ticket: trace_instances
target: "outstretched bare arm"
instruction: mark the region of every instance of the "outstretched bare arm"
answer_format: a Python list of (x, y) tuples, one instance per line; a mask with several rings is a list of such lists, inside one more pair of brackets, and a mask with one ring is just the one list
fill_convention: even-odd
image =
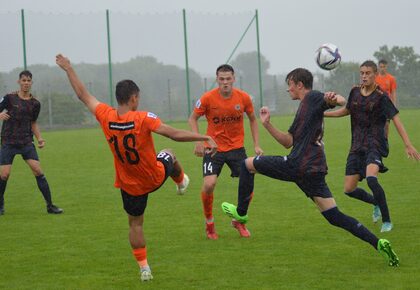
[(175, 141), (181, 142), (196, 141), (206, 141), (209, 146), (206, 153), (209, 153), (213, 155), (217, 152), (217, 145), (213, 139), (209, 136), (204, 135), (186, 130), (178, 129), (162, 123), (154, 132), (161, 135), (171, 139)]
[(260, 110), (260, 118), (263, 125), (267, 130), (273, 137), (275, 140), (286, 148), (288, 148), (292, 147), (293, 143), (293, 136), (289, 133), (285, 133), (275, 128), (270, 122), (270, 113), (268, 107), (262, 107)]
[(65, 71), (73, 89), (78, 97), (86, 106), (92, 114), (95, 114), (95, 110), (97, 106), (100, 102), (92, 95), (91, 95), (82, 82), (81, 82), (73, 68), (68, 58), (67, 58), (60, 54), (56, 55), (56, 61), (57, 65), (61, 67)]
[(416, 148), (412, 145), (407, 133), (400, 119), (398, 114), (392, 118), (392, 120), (395, 126), (405, 145), (405, 149), (408, 158), (412, 158), (415, 160), (420, 160), (420, 153), (417, 152)]

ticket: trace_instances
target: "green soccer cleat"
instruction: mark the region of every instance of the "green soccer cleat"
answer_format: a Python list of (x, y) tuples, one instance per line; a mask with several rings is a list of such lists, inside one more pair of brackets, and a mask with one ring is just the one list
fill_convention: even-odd
[(243, 224), (244, 224), (249, 220), (248, 215), (242, 216), (240, 216), (237, 212), (237, 208), (235, 205), (225, 202), (223, 202), (222, 205), (222, 209), (225, 214), (239, 222)]
[(385, 257), (388, 261), (388, 265), (391, 266), (398, 267), (399, 265), (399, 259), (395, 252), (393, 250), (389, 241), (385, 239), (379, 239), (377, 247), (377, 249), (381, 255)]
[(380, 209), (378, 205), (375, 205), (373, 211), (372, 218), (374, 223), (378, 222), (381, 217), (381, 213)]

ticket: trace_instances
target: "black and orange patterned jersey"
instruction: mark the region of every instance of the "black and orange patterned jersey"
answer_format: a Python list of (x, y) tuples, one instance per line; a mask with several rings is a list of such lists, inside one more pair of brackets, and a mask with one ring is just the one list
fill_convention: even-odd
[(312, 90), (308, 93), (301, 102), (293, 122), (288, 131), (293, 137), (293, 147), (290, 153), (287, 157), (289, 161), (295, 168), (299, 175), (304, 175), (316, 173), (322, 173), (326, 174), (328, 170), (324, 150), (324, 145), (322, 140), (323, 134), (323, 125), (324, 111), (330, 108), (324, 98), (324, 93)]
[(386, 121), (393, 118), (399, 112), (387, 95), (383, 91), (378, 88), (372, 92), (369, 96), (363, 96), (361, 93), (361, 86), (355, 86), (350, 92), (346, 108), (349, 110), (351, 118), (351, 125), (352, 139), (350, 152), (365, 152), (374, 151), (379, 153), (384, 157), (388, 155), (388, 142), (385, 136), (385, 127)]
[(0, 101), (0, 112), (6, 109), (9, 116), (11, 117), (3, 122), (1, 133), (1, 143), (4, 144), (23, 145), (27, 145), (33, 142), (32, 122), (36, 121), (40, 112), (41, 105), (39, 101), (32, 96), (28, 99), (23, 99), (19, 97), (17, 93), (12, 93), (3, 97)]

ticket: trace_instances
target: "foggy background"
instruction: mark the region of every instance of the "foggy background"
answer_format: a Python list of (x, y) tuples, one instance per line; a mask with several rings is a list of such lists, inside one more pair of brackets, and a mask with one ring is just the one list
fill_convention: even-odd
[[(39, 122), (45, 128), (77, 127), (96, 124), (94, 119), (74, 95), (64, 72), (55, 65), (55, 54), (62, 53), (70, 58), (87, 89), (101, 101), (115, 106), (114, 87), (120, 79), (132, 79), (141, 87), (141, 109), (154, 112), (165, 121), (187, 120), (197, 99), (206, 91), (213, 87), (216, 67), (228, 60), (235, 68), (236, 86), (248, 92), (252, 97), (256, 108), (266, 104), (274, 114), (294, 114), (298, 104), (290, 100), (284, 82), (286, 73), (297, 67), (306, 67), (315, 74), (314, 88), (322, 91), (333, 90), (345, 96), (359, 80), (358, 72), (360, 63), (368, 59), (386, 58), (389, 62), (389, 71), (396, 76), (398, 84), (397, 97), (400, 108), (420, 108), (420, 38), (417, 31), (420, 23), (417, 16), (420, 6), (419, 2), (380, 0), (329, 1), (325, 0), (277, 1), (222, 0), (142, 1), (127, 0), (111, 1), (90, 0), (57, 1), (49, 0), (39, 1), (0, 1), (0, 96), (18, 89), (16, 81), (24, 65), (22, 37), (21, 8), (25, 13), (26, 56), (28, 68), (34, 75), (33, 94), (41, 101), (42, 107)], [(314, 61), (315, 51), (322, 43), (335, 43), (341, 51), (342, 61), (340, 67), (330, 72), (319, 70)], [(186, 20), (190, 85), (190, 97), (186, 85), (183, 8), (186, 12)], [(112, 74), (112, 83), (109, 75), (106, 10), (109, 9)], [(259, 83), (257, 54), (256, 8), (258, 12), (262, 75)]]
[[(20, 9), (26, 9), (28, 64), (54, 64), (54, 55), (58, 52), (62, 52), (71, 57), (75, 62), (107, 63), (105, 10), (110, 9), (113, 42), (112, 61), (122, 62), (138, 55), (151, 55), (166, 63), (184, 67), (185, 63), (183, 45), (182, 8), (186, 9), (189, 34), (190, 66), (203, 74), (213, 74), (215, 67), (226, 60), (257, 8), (259, 12), (261, 51), (270, 62), (269, 72), (273, 74), (284, 73), (296, 67), (305, 67), (311, 70), (317, 70), (314, 61), (314, 52), (319, 45), (326, 42), (332, 42), (340, 48), (344, 61), (360, 62), (373, 57), (373, 52), (383, 45), (412, 46), (416, 52), (420, 53), (420, 37), (418, 37), (420, 3), (416, 1), (366, 0), (339, 1), (317, 0), (286, 1), (276, 0), (215, 0), (209, 1), (193, 0), (163, 1), (125, 0), (113, 1), (91, 0), (53, 1), (55, 0), (26, 1), (20, 0), (14, 1), (0, 0), (0, 35), (1, 39), (0, 54), (0, 71), (4, 72), (23, 65), (21, 44)], [(255, 29), (248, 33), (238, 52), (256, 50)], [(161, 21), (152, 21), (155, 16), (160, 14)], [(211, 39), (212, 45), (199, 45)], [(204, 14), (202, 22), (188, 17), (199, 18)], [(156, 36), (152, 39), (148, 37), (148, 32)], [(209, 14), (219, 15), (210, 20)], [(79, 17), (73, 18), (68, 16), (75, 13)], [(80, 31), (79, 26), (84, 26), (85, 31)], [(159, 36), (163, 30), (164, 37)], [(73, 41), (66, 41), (70, 37)]]

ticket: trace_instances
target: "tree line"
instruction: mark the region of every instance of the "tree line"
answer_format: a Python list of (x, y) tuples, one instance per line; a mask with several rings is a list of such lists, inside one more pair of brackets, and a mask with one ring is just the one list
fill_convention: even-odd
[[(126, 62), (113, 64), (112, 68), (113, 76), (113, 89), (117, 80), (132, 79), (139, 85), (141, 92), (141, 106), (143, 110), (147, 110), (157, 113), (163, 120), (185, 120), (188, 116), (188, 104), (185, 77), (185, 69), (172, 65), (163, 64), (153, 57), (149, 56), (143, 56), (134, 58)], [(56, 66), (40, 65), (34, 65), (27, 68), (33, 72), (33, 93), (41, 101), (42, 107), (40, 118), (41, 125), (54, 127), (69, 126), (78, 126), (95, 123), (95, 121), (77, 99), (64, 74)], [(387, 59), (389, 72), (396, 77), (398, 85), (397, 95), (399, 107), (420, 107), (420, 57), (412, 47), (401, 47), (395, 46), (391, 48), (385, 45), (374, 52), (372, 60)], [(261, 66), (263, 90), (263, 104), (269, 106), (276, 114), (289, 114), (295, 112), (297, 104), (288, 97), (284, 80), (285, 75), (277, 75), (269, 74), (270, 62), (263, 54), (261, 60)], [(350, 89), (359, 82), (359, 63), (349, 62), (342, 62), (340, 66), (329, 73), (315, 72), (315, 88), (324, 91), (333, 90), (345, 96), (349, 93)], [(259, 106), (259, 84), (257, 52), (240, 53), (231, 63), (235, 70), (236, 80), (236, 86), (250, 93), (257, 107)], [(110, 103), (108, 64), (90, 64), (82, 63), (75, 65), (75, 69), (90, 91), (103, 102)], [(214, 87), (215, 75), (207, 76), (201, 76), (197, 71), (190, 69), (190, 74), (191, 108), (204, 91)], [(0, 91), (3, 95), (18, 88), (16, 83), (17, 77), (21, 69), (17, 68), (7, 73), (0, 73)]]

